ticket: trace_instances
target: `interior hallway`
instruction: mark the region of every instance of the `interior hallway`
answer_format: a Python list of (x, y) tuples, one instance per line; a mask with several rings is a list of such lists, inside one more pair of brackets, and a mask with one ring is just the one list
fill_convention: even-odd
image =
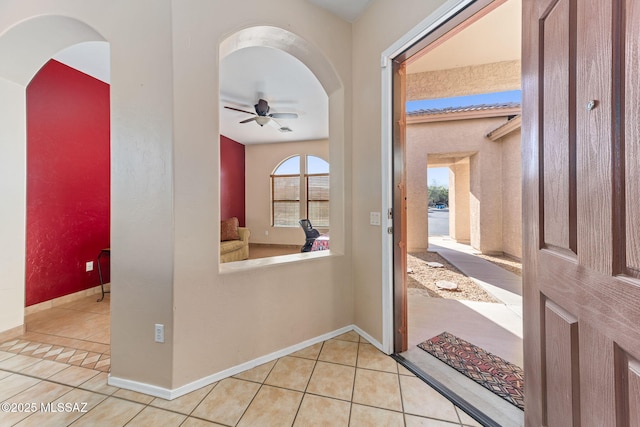
[(0, 426), (147, 426), (301, 426), (320, 425), (343, 426), (480, 426), (474, 420), (388, 356), (383, 354), (356, 333), (352, 331), (210, 385), (171, 401), (106, 385), (109, 363), (109, 294), (99, 304), (93, 295), (27, 316), (27, 334), (0, 344), (0, 402), (18, 403), (33, 402), (37, 404), (55, 402), (87, 404), (83, 411), (50, 413), (7, 412), (0, 415)]

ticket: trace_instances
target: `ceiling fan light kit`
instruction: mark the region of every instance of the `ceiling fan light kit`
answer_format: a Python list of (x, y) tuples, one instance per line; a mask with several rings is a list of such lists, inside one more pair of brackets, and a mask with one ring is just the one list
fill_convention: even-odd
[[(255, 113), (237, 108), (226, 106), (224, 108), (244, 113), (253, 115), (254, 117), (240, 121), (241, 124), (248, 123), (254, 121), (261, 127), (270, 122), (271, 119), (295, 119), (299, 116), (295, 113), (269, 113), (270, 108), (267, 101), (263, 99), (259, 99), (258, 103), (254, 105)], [(287, 126), (278, 128), (282, 132), (291, 132), (293, 131)]]

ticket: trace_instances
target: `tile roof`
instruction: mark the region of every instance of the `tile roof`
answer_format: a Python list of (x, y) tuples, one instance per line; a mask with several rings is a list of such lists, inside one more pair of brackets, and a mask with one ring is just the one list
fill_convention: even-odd
[(446, 114), (466, 112), (473, 112), (494, 110), (507, 109), (520, 108), (521, 104), (518, 102), (506, 102), (504, 103), (469, 105), (471, 106), (452, 107), (428, 109), (422, 109), (410, 112), (407, 112), (407, 116), (415, 116), (439, 114)]

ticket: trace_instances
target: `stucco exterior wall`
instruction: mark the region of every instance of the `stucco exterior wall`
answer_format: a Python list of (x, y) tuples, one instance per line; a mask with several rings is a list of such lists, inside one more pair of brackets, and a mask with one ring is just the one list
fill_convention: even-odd
[(521, 131), (517, 130), (503, 137), (500, 141), (503, 147), (502, 154), (503, 181), (511, 184), (504, 187), (503, 202), (502, 208), (503, 212), (503, 251), (509, 255), (521, 259), (522, 255), (522, 192), (520, 186), (522, 180), (521, 141)]
[[(463, 242), (468, 241), (475, 248), (485, 253), (500, 253), (512, 251), (520, 244), (520, 234), (517, 223), (519, 219), (515, 204), (519, 203), (520, 179), (515, 165), (519, 163), (519, 131), (508, 136), (510, 144), (506, 145), (501, 141), (494, 142), (484, 137), (487, 133), (506, 122), (506, 117), (489, 118), (412, 124), (407, 125), (407, 188), (408, 246), (409, 250), (423, 249), (427, 224), (426, 217), (426, 168), (429, 160), (433, 165), (448, 166), (453, 176), (450, 182), (462, 184), (449, 189), (453, 197), (450, 212), (450, 230), (455, 233), (455, 238)], [(509, 162), (508, 174), (503, 173), (505, 160)], [(505, 202), (507, 195), (515, 195)], [(503, 201), (508, 209), (503, 209)], [(508, 241), (508, 251), (504, 246)]]
[(449, 176), (449, 205), (450, 219), (449, 227), (450, 237), (458, 242), (468, 244), (470, 243), (470, 164), (469, 157), (455, 160), (449, 167), (450, 171)]
[(407, 74), (407, 101), (479, 94), (521, 89), (521, 66), (520, 61), (505, 61), (496, 63), (411, 74)]

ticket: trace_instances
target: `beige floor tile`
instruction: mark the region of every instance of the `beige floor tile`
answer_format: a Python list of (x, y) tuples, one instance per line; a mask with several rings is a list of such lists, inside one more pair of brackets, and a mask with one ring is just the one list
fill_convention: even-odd
[(406, 427), (458, 427), (461, 425), (458, 423), (452, 423), (445, 421), (415, 416), (413, 415), (405, 414)]
[(0, 362), (0, 369), (9, 371), (18, 372), (32, 365), (41, 361), (41, 359), (27, 356), (19, 355), (13, 355), (13, 357), (8, 358)]
[(156, 398), (149, 404), (152, 406), (188, 415), (201, 403), (204, 398), (213, 388), (215, 384), (212, 384), (170, 401), (160, 398)]
[(279, 426), (290, 426), (292, 425), (302, 399), (304, 393), (264, 385), (249, 406), (238, 424), (238, 427)]
[(303, 349), (293, 353), (289, 356), (299, 357), (309, 359), (317, 360), (323, 345), (323, 343), (316, 343), (316, 344), (303, 348)]
[(61, 396), (74, 390), (70, 387), (46, 381), (41, 381), (33, 386), (5, 400), (7, 402), (26, 402), (45, 403), (52, 402)]
[(181, 427), (204, 427), (221, 426), (223, 425), (207, 421), (192, 417), (189, 417), (182, 425)]
[(108, 375), (106, 372), (102, 372), (85, 382), (80, 385), (79, 388), (107, 395), (111, 395), (120, 389), (117, 387), (111, 386), (107, 384)]
[(0, 351), (0, 362), (7, 359), (15, 356), (15, 353), (13, 353), (5, 351)]
[(355, 368), (348, 366), (318, 361), (317, 363), (306, 392), (344, 400), (351, 400), (355, 375)]
[(276, 360), (260, 365), (248, 370), (242, 372), (233, 376), (237, 378), (260, 383), (263, 383), (271, 371), (273, 367), (276, 363)]
[(402, 406), (399, 383), (397, 374), (361, 369), (357, 368), (356, 372), (354, 388), (353, 402), (376, 407), (398, 411), (402, 411)]
[(117, 391), (112, 396), (132, 401), (146, 405), (150, 403), (155, 397), (145, 394), (134, 391), (123, 389), (121, 389)]
[(12, 373), (7, 371), (4, 371), (0, 370), (0, 380), (1, 380), (11, 375), (12, 375)]
[(360, 341), (360, 336), (357, 332), (353, 331), (350, 331), (335, 337), (334, 339), (348, 341), (352, 342), (356, 342), (356, 343)]
[(394, 373), (397, 373), (397, 362), (389, 356), (380, 351), (371, 344), (361, 343), (359, 346), (357, 363), (357, 367)]
[[(106, 396), (79, 389), (73, 389), (68, 393), (60, 397), (52, 404), (52, 408), (55, 408), (57, 412), (50, 411), (46, 412), (39, 412), (28, 417), (18, 424), (17, 427), (56, 427), (69, 425), (95, 407), (106, 398)], [(57, 411), (59, 404), (72, 404), (70, 411)]]
[(56, 335), (45, 334), (37, 332), (28, 332), (21, 338), (43, 344), (48, 344), (92, 352), (103, 353), (109, 350), (109, 344), (92, 342), (67, 337), (63, 337)]
[(383, 409), (353, 404), (351, 410), (350, 427), (404, 427), (404, 423), (403, 414), (399, 412), (395, 412)]
[(422, 380), (416, 377), (400, 376), (401, 391), (405, 413), (438, 419), (457, 423), (459, 419), (455, 409), (454, 405)]
[(265, 381), (265, 384), (276, 386), (299, 391), (305, 391), (306, 388), (316, 363), (315, 361), (296, 357), (283, 357), (278, 360), (271, 372)]
[(62, 371), (48, 378), (49, 380), (76, 387), (84, 383), (95, 376), (100, 372), (76, 366), (70, 366)]
[(45, 360), (42, 360), (21, 370), (19, 373), (40, 378), (45, 379), (69, 367), (69, 365), (62, 363)]
[(246, 409), (249, 405), (261, 386), (256, 383), (232, 378), (228, 378), (219, 382), (196, 408), (191, 415), (197, 417), (227, 425), (235, 425), (239, 420)]
[(358, 343), (338, 340), (330, 340), (325, 342), (321, 351), (318, 359), (324, 361), (343, 364), (353, 366), (355, 366), (357, 359), (358, 347)]
[(456, 407), (456, 411), (458, 414), (460, 418), (461, 423), (465, 426), (478, 427), (482, 427), (482, 425), (463, 411), (459, 408)]
[(17, 374), (13, 374), (0, 380), (0, 403), (23, 391), (33, 386), (41, 381), (41, 380)]
[(307, 426), (332, 426), (330, 427), (348, 426), (351, 406), (350, 402), (342, 401), (309, 394), (305, 394), (301, 405), (295, 420), (294, 426), (306, 427)]
[(46, 404), (53, 401), (72, 390), (70, 387), (63, 386), (58, 384), (42, 381), (37, 384), (23, 391), (4, 401), (10, 404), (24, 405), (27, 404), (28, 406), (22, 410), (15, 412), (3, 413), (0, 419), (0, 425), (4, 425), (11, 426), (37, 412), (41, 409), (41, 404)]
[(179, 414), (152, 407), (147, 407), (127, 424), (127, 427), (147, 427), (151, 426), (176, 427), (180, 426), (187, 417), (186, 415)]
[(100, 426), (109, 427), (115, 427), (124, 426), (146, 407), (137, 403), (112, 397), (108, 397), (94, 408), (80, 418), (71, 425), (76, 426), (96, 427)]

